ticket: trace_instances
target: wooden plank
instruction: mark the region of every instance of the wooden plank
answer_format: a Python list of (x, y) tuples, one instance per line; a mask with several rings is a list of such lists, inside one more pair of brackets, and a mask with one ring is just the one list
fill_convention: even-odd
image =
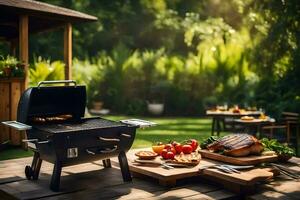
[[(243, 170), (240, 174), (236, 173), (229, 174), (212, 168), (207, 168), (207, 166), (217, 165), (222, 163), (215, 161), (207, 159), (201, 159), (200, 163), (196, 166), (191, 168), (177, 168), (170, 170), (162, 168), (160, 165), (136, 164), (134, 161), (136, 159), (135, 152), (142, 150), (140, 148), (135, 150), (131, 150), (127, 153), (127, 157), (129, 161), (129, 166), (131, 171), (135, 173), (145, 175), (157, 179), (162, 186), (174, 186), (178, 180), (190, 177), (195, 177), (200, 176), (210, 177), (228, 182), (229, 184), (233, 183), (244, 186), (249, 186), (254, 185), (258, 182), (272, 178), (276, 173), (268, 169), (261, 169), (257, 168), (245, 170)], [(113, 158), (112, 160), (113, 164), (115, 161)], [(150, 150), (148, 149), (142, 149), (145, 150)], [(159, 159), (159, 157), (155, 159)], [(200, 181), (201, 177), (199, 177)]]
[(235, 194), (232, 193), (228, 191), (224, 190), (216, 190), (218, 191), (214, 191), (203, 194), (199, 194), (190, 196), (188, 196), (181, 199), (188, 200), (211, 200), (228, 199), (237, 199)]
[(115, 168), (108, 168), (104, 169), (100, 161), (72, 166), (63, 168), (62, 179), (61, 178), (62, 191), (57, 193), (50, 190), (49, 187), (50, 176), (52, 172), (53, 165), (47, 162), (43, 162), (43, 163), (39, 180), (35, 181), (21, 180), (17, 180), (18, 177), (24, 177), (24, 165), (31, 163), (31, 158), (24, 158), (5, 161), (0, 161), (0, 166), (4, 166), (5, 169), (10, 168), (15, 168), (8, 171), (0, 170), (0, 181), (3, 176), (10, 175), (11, 181), (4, 184), (0, 184), (0, 190), (11, 198), (16, 198), (25, 199), (29, 198), (62, 199), (117, 199), (115, 198), (125, 199), (156, 198), (154, 197), (168, 198), (176, 195), (181, 198), (192, 195), (198, 195), (213, 191), (220, 190), (215, 186), (208, 185), (202, 183), (186, 184), (182, 186), (170, 189), (159, 186), (156, 182), (143, 180), (134, 178), (132, 182), (125, 183), (123, 182), (120, 170)]
[(69, 80), (72, 79), (72, 27), (71, 23), (67, 23), (64, 29), (64, 53), (65, 71), (65, 80)]
[(277, 161), (278, 156), (277, 155), (267, 156), (257, 156), (253, 155), (245, 157), (234, 157), (226, 156), (221, 154), (208, 151), (208, 150), (203, 149), (199, 151), (203, 157), (218, 161), (224, 162), (237, 165), (256, 165), (262, 163), (269, 162), (273, 162)]
[(29, 56), (28, 50), (29, 52), (29, 42), (28, 27), (29, 19), (27, 15), (21, 15), (19, 18), (19, 60), (25, 64), (24, 70), (25, 74), (25, 80), (24, 87), (26, 88), (28, 87), (29, 77), (29, 70), (28, 65), (29, 61), (28, 54)]
[(234, 183), (240, 185), (250, 186), (256, 184), (257, 182), (264, 181), (270, 179), (274, 177), (274, 174), (278, 174), (277, 170), (273, 172), (271, 168), (264, 168), (262, 169), (258, 168), (253, 168), (255, 169), (245, 170), (241, 171), (241, 173), (227, 173), (220, 171), (216, 169), (208, 169), (202, 170), (201, 174), (210, 177), (226, 181), (230, 183)]
[[(0, 83), (0, 121), (3, 121), (10, 120), (10, 112), (9, 108), (10, 102), (10, 84), (8, 83)], [(9, 128), (1, 124), (0, 125), (0, 142), (3, 142), (9, 140), (10, 130)]]
[[(11, 116), (10, 120), (16, 120), (17, 118), (17, 112), (18, 104), (21, 94), (21, 87), (20, 82), (12, 82), (11, 85), (11, 97), (10, 108)], [(15, 130), (11, 129), (10, 134), (10, 138), (12, 146), (13, 145), (20, 145), (21, 143), (21, 135), (20, 131)]]
[(19, 10), (19, 13), (30, 13), (32, 16), (47, 20), (52, 19), (58, 20), (61, 21), (72, 21), (76, 22), (81, 21), (96, 21), (97, 17), (93, 16), (67, 8), (56, 6), (55, 5), (37, 1), (19, 0), (0, 0), (0, 4), (4, 6), (6, 6), (11, 9), (15, 9)]
[(296, 197), (298, 198), (288, 196), (280, 192), (272, 191), (264, 191), (266, 192), (261, 192), (263, 193), (253, 195), (247, 198), (247, 200), (292, 200), (299, 199), (299, 197)]

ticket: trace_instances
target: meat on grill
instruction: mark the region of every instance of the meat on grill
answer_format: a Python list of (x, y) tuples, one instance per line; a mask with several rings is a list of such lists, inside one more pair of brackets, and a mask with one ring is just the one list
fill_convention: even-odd
[(260, 141), (253, 136), (246, 134), (232, 134), (223, 137), (219, 139), (207, 146), (208, 150), (215, 151), (213, 152), (220, 151), (224, 151), (224, 154), (230, 156), (239, 157), (243, 156), (247, 156), (251, 154), (260, 154), (263, 150), (263, 146)]

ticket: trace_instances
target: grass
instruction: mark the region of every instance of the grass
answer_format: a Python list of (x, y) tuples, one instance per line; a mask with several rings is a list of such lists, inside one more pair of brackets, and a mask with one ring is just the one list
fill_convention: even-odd
[(13, 147), (8, 147), (8, 148), (0, 152), (0, 160), (14, 159), (17, 158), (28, 157), (33, 155), (33, 152), (29, 150), (23, 150), (22, 148), (18, 147), (19, 148)]
[[(175, 140), (179, 142), (189, 139), (193, 138), (201, 141), (210, 136), (211, 126), (211, 119), (195, 118), (188, 118), (184, 117), (178, 118), (179, 117), (157, 118), (147, 118), (143, 117), (143, 119), (158, 123), (158, 126), (153, 127), (145, 129), (137, 129), (136, 136), (133, 144), (133, 148), (149, 147), (155, 142), (161, 141), (164, 142), (172, 140)], [(124, 116), (110, 116), (109, 119), (118, 120), (127, 118)]]
[[(175, 140), (179, 142), (190, 138), (196, 139), (200, 142), (210, 136), (211, 132), (211, 119), (201, 118), (179, 117), (164, 117), (160, 118), (140, 117), (135, 117), (155, 122), (159, 125), (157, 126), (145, 129), (137, 129), (136, 137), (133, 144), (133, 148), (151, 147), (152, 143), (160, 141), (165, 142), (171, 140)], [(20, 148), (10, 148), (0, 152), (0, 160), (4, 160), (29, 156), (32, 156), (32, 151), (26, 151)], [(126, 116), (106, 116), (107, 119), (116, 120), (134, 118)]]

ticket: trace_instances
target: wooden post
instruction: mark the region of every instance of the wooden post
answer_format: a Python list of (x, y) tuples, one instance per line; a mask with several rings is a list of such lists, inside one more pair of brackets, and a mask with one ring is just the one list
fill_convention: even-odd
[(64, 31), (64, 53), (65, 71), (65, 79), (68, 80), (72, 79), (72, 27), (71, 23), (67, 23), (65, 26)]
[[(19, 18), (19, 60), (25, 64), (24, 69), (25, 74), (25, 78), (23, 84), (21, 84), (21, 94), (27, 87), (28, 89), (29, 77), (29, 66), (28, 68), (29, 60), (29, 35), (28, 28), (29, 22), (28, 15), (21, 15)], [(26, 135), (24, 131), (21, 132), (21, 139), (22, 138), (26, 139)], [(24, 142), (23, 148), (27, 149), (27, 144), (26, 146)], [(12, 134), (20, 134), (20, 133), (15, 133), (15, 131), (12, 131)], [(14, 111), (15, 113), (16, 111), (16, 110)], [(16, 112), (15, 114), (16, 117)]]
[(28, 50), (29, 46), (28, 43), (29, 39), (28, 30), (28, 16), (26, 15), (21, 15), (19, 18), (19, 60), (25, 64), (24, 72), (25, 70), (25, 79), (24, 88), (26, 88), (28, 87), (29, 77), (28, 60), (29, 62), (28, 55)]

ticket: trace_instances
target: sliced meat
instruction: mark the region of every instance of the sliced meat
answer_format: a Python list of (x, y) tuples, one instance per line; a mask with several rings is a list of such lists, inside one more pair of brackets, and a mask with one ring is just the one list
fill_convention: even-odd
[(231, 134), (233, 135), (228, 135), (221, 138), (211, 144), (207, 146), (208, 149), (215, 152), (218, 151), (224, 151), (225, 155), (234, 156), (238, 157), (241, 156), (246, 156), (250, 154), (260, 154), (263, 149), (263, 145), (253, 136), (246, 134)]

